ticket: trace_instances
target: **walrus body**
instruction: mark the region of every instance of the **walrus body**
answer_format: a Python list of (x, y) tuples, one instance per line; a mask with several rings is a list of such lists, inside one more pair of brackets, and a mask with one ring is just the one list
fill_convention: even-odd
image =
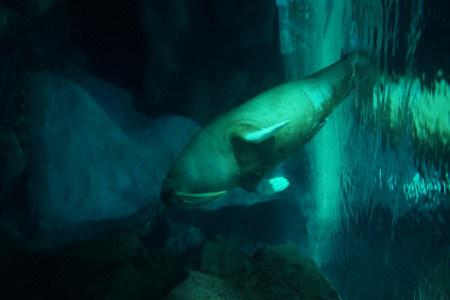
[(335, 108), (347, 95), (351, 87), (357, 55), (353, 53), (332, 65), (304, 79), (280, 85), (261, 94), (214, 120), (192, 138), (178, 158), (174, 162), (164, 182), (161, 192), (161, 199), (171, 205), (200, 205), (213, 201), (232, 187), (239, 186), (249, 191), (270, 194), (285, 189), (289, 184), (287, 180), (281, 177), (262, 182), (264, 175), (278, 164), (299, 150), (319, 131)]

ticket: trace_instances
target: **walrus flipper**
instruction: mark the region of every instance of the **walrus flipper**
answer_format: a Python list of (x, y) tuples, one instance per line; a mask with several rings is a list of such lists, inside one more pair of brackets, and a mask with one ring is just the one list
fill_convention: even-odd
[(258, 194), (264, 196), (269, 196), (282, 191), (286, 189), (290, 184), (287, 178), (281, 177), (274, 177), (269, 179), (263, 174), (254, 174), (246, 177), (246, 180), (240, 184), (241, 187), (247, 190)]
[(256, 192), (261, 195), (266, 196), (272, 195), (272, 194), (283, 191), (284, 190), (288, 187), (290, 183), (289, 182), (286, 178), (282, 177), (275, 177), (268, 180), (262, 180), (260, 184), (258, 186)]
[(243, 134), (243, 139), (249, 142), (255, 143), (259, 143), (269, 138), (275, 134), (285, 126), (290, 123), (290, 120), (286, 120), (284, 121), (276, 124), (259, 130)]

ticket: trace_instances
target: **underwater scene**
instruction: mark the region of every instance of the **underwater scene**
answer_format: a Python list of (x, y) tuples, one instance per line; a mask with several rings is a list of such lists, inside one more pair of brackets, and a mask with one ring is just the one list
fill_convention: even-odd
[(441, 0), (0, 0), (0, 299), (232, 299), (282, 299), (409, 300), (450, 299), (450, 2)]

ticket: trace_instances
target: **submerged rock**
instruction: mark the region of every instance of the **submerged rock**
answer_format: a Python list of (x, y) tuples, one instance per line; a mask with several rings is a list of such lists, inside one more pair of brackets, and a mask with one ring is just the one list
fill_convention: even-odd
[(32, 297), (36, 299), (157, 299), (171, 300), (182, 299), (319, 299), (338, 299), (340, 298), (312, 260), (302, 256), (294, 244), (265, 247), (252, 258), (248, 258), (233, 245), (216, 242), (207, 242), (196, 248), (185, 253), (144, 248), (136, 236), (121, 236), (76, 244), (50, 251), (29, 253), (17, 251), (5, 243), (0, 243), (0, 278), (2, 285), (0, 292), (2, 296), (14, 295), (18, 300)]
[(339, 299), (338, 295), (312, 259), (304, 257), (293, 243), (276, 246), (266, 246), (255, 254), (253, 258), (248, 258), (234, 246), (216, 242), (207, 242), (182, 258), (182, 262), (191, 264), (186, 277), (179, 285), (172, 289), (165, 299), (169, 300), (204, 299)]
[(31, 13), (37, 15), (42, 15), (46, 13), (56, 1), (57, 0), (4, 0), (0, 2), (3, 2), (18, 11), (23, 11), (29, 13)]
[(81, 71), (72, 71), (68, 76), (51, 73), (37, 73), (29, 79), (26, 101), (27, 128), (29, 152), (27, 191), (29, 206), (32, 216), (18, 225), (29, 228), (29, 236), (24, 242), (29, 249), (44, 249), (114, 233), (124, 229), (134, 229), (139, 225), (150, 221), (160, 205), (159, 194), (161, 184), (173, 158), (199, 127), (191, 121), (183, 117), (168, 116), (154, 120), (140, 116), (130, 104), (133, 98), (125, 91)]
[(11, 131), (7, 131), (3, 128), (0, 127), (0, 150), (2, 154), (0, 157), (0, 163), (2, 167), (0, 171), (0, 180), (3, 185), (10, 182), (23, 172), (26, 162), (25, 151), (20, 143), (19, 138), (16, 133)]

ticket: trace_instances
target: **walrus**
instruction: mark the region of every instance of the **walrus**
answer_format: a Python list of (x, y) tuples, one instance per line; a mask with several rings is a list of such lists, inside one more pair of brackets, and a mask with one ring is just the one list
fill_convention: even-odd
[(172, 206), (181, 205), (192, 206), (203, 205), (216, 200), (225, 194), (228, 189), (239, 186), (249, 191), (265, 195), (269, 195), (286, 189), (290, 182), (284, 177), (265, 178), (265, 174), (277, 165), (295, 153), (312, 139), (317, 132), (324, 126), (333, 111), (349, 93), (355, 74), (355, 65), (359, 55), (353, 52), (339, 61), (305, 78), (277, 86), (260, 94), (234, 109), (220, 116), (207, 125), (193, 137), (173, 163), (164, 181), (160, 195), (161, 200)]

